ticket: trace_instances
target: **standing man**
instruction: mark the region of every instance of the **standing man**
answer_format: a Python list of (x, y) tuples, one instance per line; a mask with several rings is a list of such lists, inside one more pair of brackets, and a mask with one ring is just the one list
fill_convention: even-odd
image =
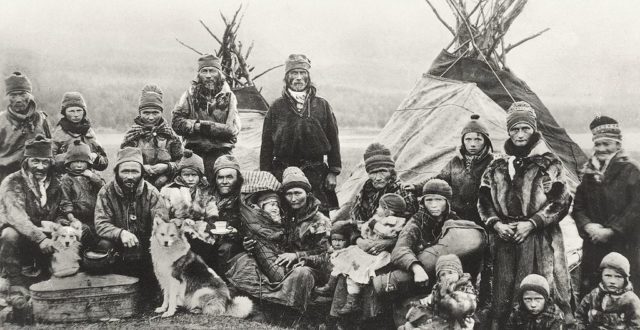
[(2, 275), (8, 279), (12, 285), (25, 285), (30, 284), (25, 277), (36, 277), (43, 271), (48, 272), (48, 259), (47, 254), (54, 252), (53, 241), (47, 238), (41, 227), (42, 220), (54, 221), (59, 203), (60, 195), (59, 184), (53, 172), (52, 141), (40, 135), (34, 139), (27, 141), (20, 169), (6, 177), (0, 185), (0, 265), (2, 269)]
[(101, 189), (97, 198), (95, 210), (95, 227), (97, 235), (101, 238), (97, 249), (101, 252), (116, 250), (121, 257), (115, 265), (114, 272), (139, 277), (144, 291), (154, 287), (155, 281), (149, 248), (154, 219), (158, 218), (164, 221), (168, 221), (168, 212), (163, 199), (158, 190), (150, 183), (143, 179), (143, 157), (140, 148), (126, 147), (118, 151), (114, 170), (115, 178)]
[(237, 141), (237, 137), (241, 129), (241, 123), (237, 108), (237, 100), (226, 81), (221, 69), (221, 60), (214, 55), (206, 54), (198, 59), (198, 73), (190, 88), (185, 92), (177, 103), (173, 111), (172, 127), (178, 135), (182, 136), (185, 141), (185, 148), (192, 150), (204, 160), (206, 177), (211, 183), (214, 179), (213, 164), (220, 155), (230, 154)]
[(24, 148), (26, 141), (34, 138), (38, 135), (43, 135), (50, 139), (51, 135), (50, 130), (47, 120), (47, 115), (43, 112), (38, 110), (32, 94), (32, 85), (28, 78), (20, 72), (15, 72), (5, 80), (6, 96), (8, 103), (8, 108), (0, 113), (0, 182), (8, 175), (19, 170), (23, 159)]
[(512, 304), (517, 298), (518, 284), (528, 275), (534, 273), (544, 276), (549, 283), (555, 301), (564, 313), (567, 324), (572, 324), (574, 319), (570, 304), (572, 295), (564, 247), (563, 238), (559, 223), (567, 214), (571, 203), (571, 195), (565, 183), (562, 164), (558, 157), (549, 150), (537, 129), (535, 110), (527, 103), (520, 101), (512, 104), (507, 114), (507, 130), (510, 138), (505, 143), (505, 157), (495, 159), (484, 173), (481, 184), (478, 206), (480, 216), (488, 231), (496, 235), (493, 261), (492, 314), (492, 329), (504, 329)]
[(585, 164), (582, 170), (582, 181), (577, 188), (572, 215), (583, 239), (583, 256), (581, 264), (582, 279), (579, 296), (582, 297), (590, 292), (600, 282), (599, 271), (600, 261), (611, 252), (619, 252), (628, 258), (631, 262), (632, 283), (640, 283), (639, 255), (638, 251), (640, 240), (638, 225), (640, 221), (640, 168), (637, 162), (629, 157), (622, 148), (622, 135), (617, 121), (609, 117), (600, 116), (591, 121), (590, 128), (593, 135), (594, 153), (589, 162)]
[(284, 169), (288, 167), (299, 167), (311, 183), (313, 195), (321, 201), (321, 211), (327, 215), (330, 210), (338, 208), (338, 200), (335, 192), (337, 175), (341, 172), (341, 158), (337, 123), (330, 104), (323, 98), (316, 96), (316, 89), (312, 84), (310, 78), (310, 60), (303, 54), (291, 54), (285, 62), (285, 87), (281, 96), (271, 106), (264, 120), (260, 156), (260, 170), (269, 171), (281, 181)]

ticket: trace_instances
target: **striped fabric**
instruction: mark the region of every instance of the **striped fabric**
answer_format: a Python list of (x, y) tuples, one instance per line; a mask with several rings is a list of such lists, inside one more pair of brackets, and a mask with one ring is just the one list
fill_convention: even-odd
[(241, 193), (253, 193), (270, 190), (273, 191), (279, 191), (282, 185), (270, 172), (262, 171), (242, 171), (241, 173), (244, 179), (244, 182), (241, 189)]

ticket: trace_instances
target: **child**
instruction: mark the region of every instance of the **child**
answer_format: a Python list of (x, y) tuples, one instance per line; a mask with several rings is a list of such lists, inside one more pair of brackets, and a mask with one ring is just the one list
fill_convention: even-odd
[(176, 172), (177, 164), (182, 155), (182, 143), (180, 139), (162, 116), (163, 108), (163, 94), (159, 87), (154, 85), (145, 85), (142, 91), (138, 108), (139, 114), (134, 120), (134, 124), (127, 132), (121, 147), (135, 147), (141, 149), (143, 156), (143, 163), (145, 179), (159, 189), (169, 182)]
[(80, 222), (82, 229), (81, 243), (83, 248), (88, 248), (97, 242), (97, 237), (92, 233), (95, 233), (94, 222), (94, 211), (98, 193), (104, 184), (104, 180), (96, 173), (92, 169), (93, 162), (91, 156), (91, 151), (90, 146), (84, 143), (79, 140), (75, 140), (68, 148), (64, 158), (65, 170), (66, 173), (60, 179), (61, 199), (59, 209), (61, 217), (57, 221), (62, 225), (69, 225), (75, 222)]
[[(331, 256), (349, 246), (349, 244), (352, 232), (352, 225), (350, 222), (338, 221), (332, 225), (330, 236), (331, 249), (325, 253), (317, 256), (303, 258), (306, 265), (319, 270), (324, 274), (330, 274), (333, 269), (331, 262)], [(333, 296), (334, 291), (337, 283), (337, 276), (331, 276), (325, 285), (314, 289), (315, 293), (321, 296)]]
[(474, 315), (476, 304), (476, 293), (471, 281), (471, 277), (468, 273), (464, 273), (460, 259), (454, 254), (439, 256), (436, 265), (436, 274), (438, 281), (434, 286), (430, 295), (423, 299), (415, 306), (409, 309), (407, 316), (407, 323), (401, 328), (406, 329), (473, 329), (475, 324)]
[(518, 301), (515, 305), (510, 315), (506, 325), (506, 330), (561, 330), (564, 322), (562, 313), (559, 308), (550, 297), (550, 288), (548, 282), (543, 276), (535, 274), (530, 274), (523, 279), (519, 288)]
[[(370, 282), (372, 277), (376, 276), (376, 271), (390, 263), (390, 251), (375, 251), (375, 254), (371, 254), (357, 245), (348, 247), (333, 254), (331, 260), (333, 267), (332, 276), (347, 275), (347, 301), (338, 313), (342, 315), (350, 314), (360, 310), (359, 300), (361, 288)], [(406, 204), (402, 196), (392, 193), (387, 193), (380, 198), (379, 205), (375, 215), (361, 226), (361, 234), (363, 239), (378, 242), (382, 240), (396, 239), (406, 221), (404, 217), (399, 216), (405, 214)]]
[(640, 329), (640, 300), (637, 295), (633, 292), (633, 288), (629, 279), (630, 275), (630, 264), (626, 257), (616, 252), (611, 252), (603, 258), (600, 265), (601, 277), (601, 283), (588, 294), (583, 299), (576, 312), (577, 325), (577, 329)]

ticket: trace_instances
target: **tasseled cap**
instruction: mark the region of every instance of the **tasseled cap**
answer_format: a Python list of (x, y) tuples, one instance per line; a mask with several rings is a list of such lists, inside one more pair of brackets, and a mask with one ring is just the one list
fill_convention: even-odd
[(436, 262), (436, 275), (439, 275), (441, 271), (446, 270), (451, 270), (457, 273), (461, 277), (463, 274), (463, 269), (462, 264), (458, 256), (453, 254), (444, 255), (439, 257)]
[(142, 89), (140, 98), (139, 103), (139, 110), (142, 110), (146, 108), (150, 108), (157, 109), (163, 112), (163, 93), (161, 89), (157, 85), (151, 84), (147, 84)]
[(616, 141), (621, 143), (622, 139), (621, 130), (617, 121), (611, 117), (605, 116), (596, 116), (591, 123), (589, 127), (593, 135), (592, 139), (594, 142), (598, 140), (604, 139), (608, 139)]
[(72, 162), (77, 161), (82, 161), (91, 164), (91, 150), (88, 144), (85, 143), (80, 140), (74, 140), (73, 144), (70, 145), (65, 155), (65, 165)]
[(10, 76), (5, 79), (6, 95), (7, 95), (13, 92), (25, 92), (32, 93), (32, 85), (28, 77), (20, 72), (16, 71), (11, 74)]
[(23, 159), (30, 158), (53, 158), (52, 144), (52, 140), (47, 138), (43, 135), (38, 135), (33, 139), (26, 141), (24, 149)]
[(536, 120), (537, 116), (534, 110), (529, 103), (522, 101), (517, 101), (512, 104), (509, 108), (507, 112), (507, 130), (509, 131), (514, 126), (522, 123), (526, 124), (530, 126), (537, 132), (537, 122)]
[(394, 193), (386, 193), (381, 197), (379, 201), (379, 205), (384, 209), (392, 211), (396, 215), (403, 215), (406, 210), (406, 202), (403, 197), (398, 194)]
[(203, 54), (198, 60), (198, 71), (206, 67), (213, 67), (220, 71), (221, 71), (221, 62), (219, 58), (212, 54)]
[(533, 291), (538, 293), (544, 296), (545, 300), (549, 298), (550, 294), (550, 287), (547, 281), (543, 276), (536, 274), (529, 274), (522, 280), (519, 288), (520, 292), (520, 297), (526, 291)]
[(630, 264), (627, 258), (621, 254), (616, 252), (611, 252), (605, 256), (602, 260), (600, 264), (600, 270), (606, 268), (610, 268), (614, 269), (619, 273), (624, 276), (628, 278), (630, 275)]
[(291, 54), (289, 56), (285, 62), (285, 73), (287, 73), (292, 70), (295, 69), (300, 69), (304, 70), (309, 71), (311, 67), (310, 62), (306, 55), (302, 54)]
[(86, 104), (84, 99), (81, 93), (77, 92), (66, 92), (63, 96), (61, 103), (61, 114), (65, 116), (66, 109), (73, 106), (79, 107), (84, 110), (86, 116)]
[(366, 172), (369, 173), (381, 168), (388, 169), (395, 169), (395, 163), (391, 156), (390, 150), (385, 146), (379, 143), (373, 143), (366, 148), (363, 158), (364, 158)]
[(296, 167), (288, 167), (284, 170), (283, 174), (282, 191), (285, 192), (293, 188), (302, 188), (307, 192), (311, 192), (311, 185), (308, 179), (304, 173), (300, 168)]
[(198, 155), (193, 153), (192, 150), (185, 149), (182, 157), (179, 163), (178, 162), (178, 167), (177, 172), (180, 173), (184, 169), (191, 169), (197, 171), (200, 175), (204, 175), (205, 171), (203, 159)]
[(447, 199), (447, 200), (451, 200), (453, 194), (451, 186), (445, 181), (440, 179), (433, 178), (426, 182), (423, 188), (423, 196), (430, 195), (438, 195), (443, 197)]
[(488, 140), (489, 136), (489, 133), (486, 127), (479, 121), (480, 117), (480, 115), (476, 114), (472, 114), (470, 117), (470, 121), (466, 124), (462, 130), (461, 135), (463, 138), (465, 134), (470, 133), (478, 133), (483, 134)]

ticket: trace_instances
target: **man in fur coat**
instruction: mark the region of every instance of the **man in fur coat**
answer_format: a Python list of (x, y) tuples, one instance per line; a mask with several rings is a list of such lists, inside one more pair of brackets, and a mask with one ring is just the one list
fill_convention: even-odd
[(510, 308), (517, 297), (518, 286), (527, 274), (536, 273), (545, 277), (551, 286), (552, 295), (565, 315), (568, 325), (574, 321), (570, 302), (572, 295), (564, 247), (563, 238), (559, 223), (567, 214), (572, 199), (564, 178), (563, 166), (558, 157), (549, 150), (537, 129), (536, 115), (534, 110), (527, 102), (514, 102), (509, 109), (507, 119), (507, 129), (509, 136), (504, 148), (506, 156), (495, 159), (489, 166), (482, 177), (478, 206), (480, 216), (488, 231), (496, 235), (493, 262), (492, 313), (491, 317), (493, 329), (504, 329)]
[(285, 87), (280, 98), (274, 101), (266, 115), (263, 125), (262, 140), (260, 155), (260, 170), (270, 172), (281, 181), (284, 169), (291, 166), (300, 168), (311, 183), (313, 195), (321, 201), (321, 211), (327, 215), (329, 211), (338, 207), (338, 200), (335, 192), (337, 175), (341, 172), (341, 157), (337, 123), (331, 107), (328, 101), (316, 95), (316, 89), (311, 82), (309, 70), (311, 66), (310, 61), (304, 54), (291, 54), (285, 62)]
[(594, 154), (582, 169), (582, 181), (577, 188), (572, 214), (583, 240), (583, 257), (581, 265), (582, 280), (580, 290), (580, 297), (589, 293), (600, 280), (598, 276), (599, 261), (610, 252), (618, 252), (631, 259), (631, 275), (636, 284), (640, 283), (639, 249), (640, 237), (637, 227), (640, 222), (640, 168), (638, 163), (627, 155), (622, 148), (622, 134), (617, 121), (610, 117), (600, 116), (591, 121), (590, 128), (593, 134)]
[(50, 129), (47, 120), (47, 115), (43, 112), (38, 110), (32, 94), (32, 86), (30, 80), (23, 74), (15, 71), (12, 75), (5, 79), (6, 93), (6, 98), (8, 101), (8, 106), (6, 110), (0, 112), (0, 152), (0, 182), (10, 174), (19, 170), (23, 161), (24, 146), (26, 141), (34, 138), (38, 135), (43, 135), (49, 138), (51, 137)]
[(47, 254), (54, 252), (53, 243), (45, 234), (41, 226), (43, 220), (54, 221), (60, 197), (58, 180), (53, 173), (53, 163), (52, 144), (51, 140), (39, 135), (35, 139), (27, 141), (20, 169), (6, 177), (0, 185), (0, 265), (2, 269), (3, 277), (7, 277), (12, 285), (25, 285), (30, 283), (22, 275), (35, 278), (43, 270), (47, 269)]
[(114, 180), (102, 187), (98, 194), (95, 210), (95, 229), (97, 234), (101, 239), (98, 243), (97, 251), (106, 252), (114, 249), (119, 252), (121, 258), (115, 266), (115, 272), (142, 277), (141, 282), (144, 287), (148, 282), (144, 279), (154, 278), (149, 249), (150, 240), (154, 219), (158, 218), (168, 222), (168, 212), (163, 199), (158, 190), (143, 178), (143, 157), (140, 148), (126, 147), (118, 151), (117, 159), (114, 170), (116, 174)]
[(198, 74), (190, 87), (181, 97), (175, 106), (173, 112), (172, 127), (178, 135), (182, 136), (185, 141), (185, 147), (203, 158), (205, 166), (205, 174), (210, 183), (214, 181), (213, 165), (218, 157), (226, 154), (230, 154), (237, 141), (237, 137), (241, 129), (241, 124), (237, 106), (237, 99), (226, 81), (223, 73), (220, 59), (213, 55), (207, 54), (198, 59)]

